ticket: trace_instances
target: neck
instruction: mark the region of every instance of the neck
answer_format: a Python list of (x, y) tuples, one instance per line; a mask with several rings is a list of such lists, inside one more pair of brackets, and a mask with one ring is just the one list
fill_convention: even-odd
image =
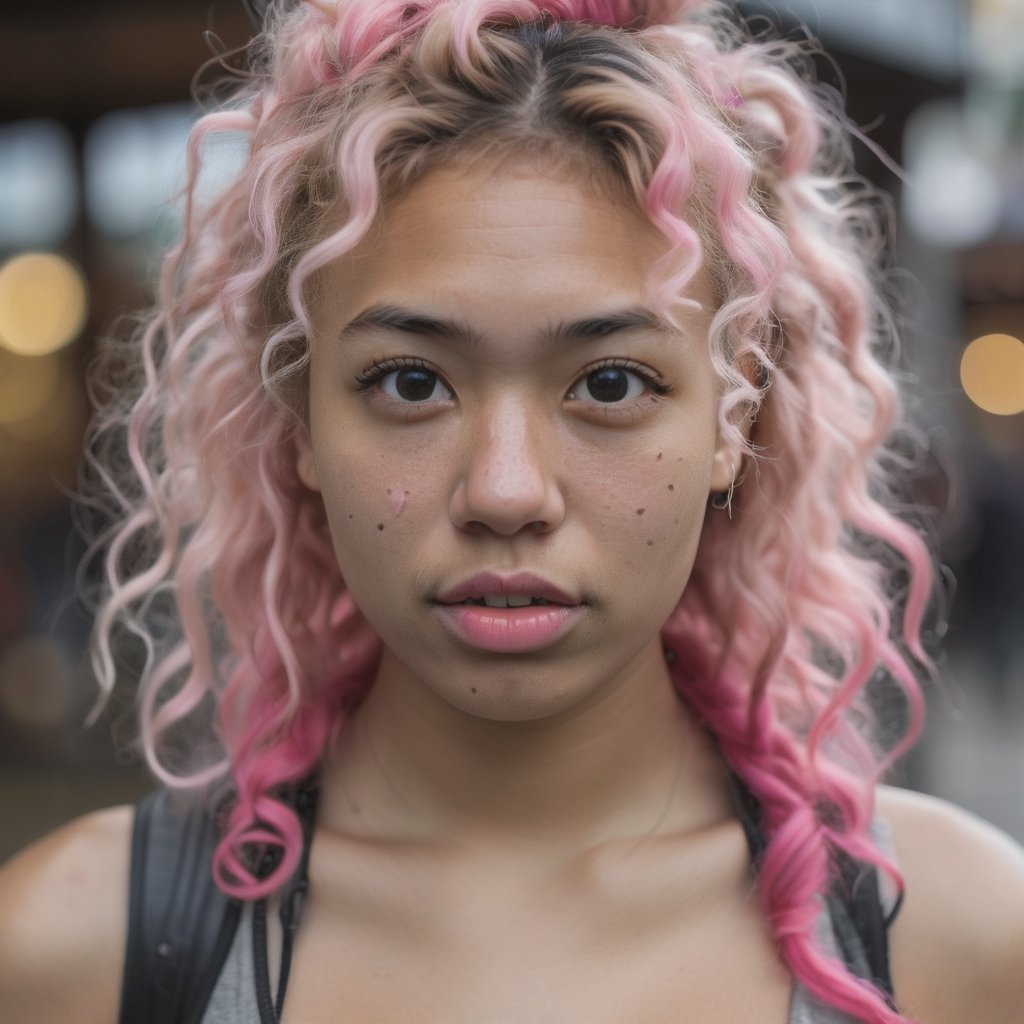
[(435, 842), (471, 847), (526, 847), (574, 852), (612, 841), (697, 831), (730, 815), (726, 771), (718, 753), (673, 688), (658, 645), (652, 645), (631, 669), (599, 691), (589, 703), (546, 718), (514, 722), (487, 720), (461, 711), (440, 699), (385, 652), (375, 686), (353, 715), (325, 768), (321, 821), (326, 828), (366, 839)]

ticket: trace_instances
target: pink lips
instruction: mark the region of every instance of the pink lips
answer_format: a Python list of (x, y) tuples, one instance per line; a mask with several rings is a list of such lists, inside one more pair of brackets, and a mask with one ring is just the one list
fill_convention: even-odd
[[(527, 572), (507, 576), (491, 573), (481, 573), (462, 581), (440, 595), (435, 604), (443, 624), (457, 637), (472, 646), (498, 653), (519, 653), (539, 649), (549, 645), (569, 632), (583, 613), (584, 605), (571, 595), (542, 577)], [(462, 603), (468, 598), (478, 599), (487, 594), (540, 598), (551, 604), (498, 608), (483, 605), (469, 605)]]

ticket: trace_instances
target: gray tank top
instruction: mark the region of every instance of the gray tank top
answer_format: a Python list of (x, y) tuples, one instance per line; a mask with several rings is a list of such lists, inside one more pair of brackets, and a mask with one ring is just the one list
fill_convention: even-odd
[[(256, 975), (253, 944), (253, 905), (247, 902), (232, 945), (201, 1024), (254, 1024), (261, 1020), (256, 993)], [(788, 1024), (857, 1024), (853, 1017), (821, 1002), (800, 983), (794, 980), (791, 997)], [(817, 934), (823, 949), (832, 956), (840, 958), (828, 905), (826, 903), (817, 921)], [(880, 873), (879, 878), (882, 907), (886, 917), (893, 913), (898, 896), (886, 876)], [(876, 840), (888, 856), (892, 856), (892, 844), (888, 829), (877, 821), (873, 830)], [(277, 917), (273, 914), (268, 914), (268, 923)]]

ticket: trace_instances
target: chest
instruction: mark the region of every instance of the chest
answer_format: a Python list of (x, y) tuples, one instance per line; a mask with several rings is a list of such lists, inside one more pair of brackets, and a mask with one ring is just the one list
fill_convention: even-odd
[(282, 1024), (321, 1024), (354, 1021), (367, 1024), (482, 1024), (555, 1024), (559, 1022), (654, 1024), (682, 1021), (713, 1021), (717, 1024), (784, 1024), (788, 1017), (792, 984), (781, 964), (746, 875), (742, 849), (734, 867), (720, 864), (708, 876), (678, 871), (661, 861), (645, 861), (646, 871), (558, 874), (546, 878), (512, 879), (500, 872), (402, 872), (391, 877), (385, 865), (353, 884), (325, 886), (320, 899), (311, 899), (296, 942)]

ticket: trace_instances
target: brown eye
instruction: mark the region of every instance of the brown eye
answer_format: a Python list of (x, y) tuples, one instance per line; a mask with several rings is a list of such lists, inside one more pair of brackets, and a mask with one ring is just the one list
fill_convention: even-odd
[(421, 404), (428, 402), (448, 400), (452, 397), (450, 390), (444, 385), (436, 373), (421, 367), (408, 367), (382, 375), (377, 385), (385, 395), (399, 401)]
[(399, 396), (409, 401), (417, 402), (429, 399), (435, 390), (437, 383), (436, 375), (420, 369), (408, 369), (397, 372), (395, 380), (395, 389)]
[(591, 371), (576, 384), (570, 392), (569, 397), (592, 404), (614, 404), (642, 397), (647, 389), (648, 383), (635, 372), (618, 366), (604, 366)]
[(607, 367), (588, 374), (587, 379), (587, 389), (592, 397), (601, 402), (619, 402), (628, 395), (630, 382), (626, 373), (622, 369)]

